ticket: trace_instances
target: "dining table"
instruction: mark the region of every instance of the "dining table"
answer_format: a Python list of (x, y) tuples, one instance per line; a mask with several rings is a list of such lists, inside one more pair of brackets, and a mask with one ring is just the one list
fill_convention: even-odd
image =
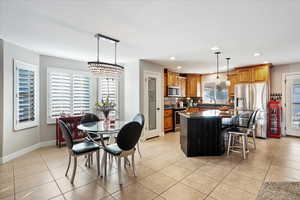
[(96, 134), (101, 137), (101, 144), (104, 148), (105, 146), (104, 137), (102, 136), (107, 135), (111, 137), (109, 138), (113, 138), (116, 137), (121, 128), (128, 122), (126, 121), (117, 120), (113, 121), (108, 121), (103, 120), (95, 122), (82, 123), (77, 126), (78, 130), (79, 130), (87, 134), (87, 135), (93, 142), (98, 143), (92, 139), (94, 138), (90, 136), (91, 133)]

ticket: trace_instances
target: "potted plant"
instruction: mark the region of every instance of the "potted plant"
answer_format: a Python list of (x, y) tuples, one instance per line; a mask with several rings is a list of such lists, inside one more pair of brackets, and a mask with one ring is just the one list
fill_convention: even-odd
[(114, 102), (110, 101), (108, 97), (106, 99), (102, 99), (101, 102), (96, 102), (95, 107), (96, 105), (97, 111), (101, 111), (102, 112), (104, 116), (106, 121), (108, 121), (109, 114), (110, 112), (115, 110), (115, 108), (116, 104)]

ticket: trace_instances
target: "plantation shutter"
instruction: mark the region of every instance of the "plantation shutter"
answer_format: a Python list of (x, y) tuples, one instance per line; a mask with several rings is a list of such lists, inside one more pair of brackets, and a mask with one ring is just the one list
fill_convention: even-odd
[(79, 114), (83, 113), (90, 112), (90, 78), (86, 76), (78, 75), (73, 75), (73, 114)]
[(35, 72), (32, 70), (24, 69), (20, 68), (16, 68), (16, 99), (17, 97), (16, 119), (17, 123), (35, 121), (35, 113), (36, 115), (35, 104), (38, 102), (35, 102)]
[(104, 78), (104, 77), (98, 79), (98, 99), (100, 103), (102, 101), (100, 100), (105, 100), (108, 98), (110, 102), (112, 102), (116, 105), (115, 107), (115, 111), (113, 111), (110, 113), (110, 117), (114, 119), (114, 118), (117, 119), (119, 118), (119, 104), (118, 100), (119, 84), (119, 80), (116, 78)]
[(60, 114), (64, 113), (65, 114), (71, 114), (72, 112), (72, 77), (70, 74), (66, 73), (61, 73), (51, 72), (49, 75), (49, 96), (50, 106), (49, 111), (50, 118), (54, 118), (60, 116)]

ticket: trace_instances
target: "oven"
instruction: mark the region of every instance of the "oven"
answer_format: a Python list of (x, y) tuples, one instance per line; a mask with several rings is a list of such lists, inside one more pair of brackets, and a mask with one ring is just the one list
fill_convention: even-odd
[(183, 108), (176, 108), (178, 109), (174, 109), (174, 130), (176, 131), (180, 130), (180, 114), (178, 113), (183, 112), (187, 109)]

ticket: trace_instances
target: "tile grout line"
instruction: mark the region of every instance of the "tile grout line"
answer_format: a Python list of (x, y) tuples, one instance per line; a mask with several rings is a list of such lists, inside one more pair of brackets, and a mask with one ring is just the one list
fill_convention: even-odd
[(241, 160), (240, 160), (237, 165), (230, 170), (227, 175), (224, 176), (218, 183), (207, 195), (203, 200), (206, 200), (215, 190), (223, 181), (228, 175), (229, 177), (229, 175), (234, 169), (238, 167), (238, 165), (243, 161)]

